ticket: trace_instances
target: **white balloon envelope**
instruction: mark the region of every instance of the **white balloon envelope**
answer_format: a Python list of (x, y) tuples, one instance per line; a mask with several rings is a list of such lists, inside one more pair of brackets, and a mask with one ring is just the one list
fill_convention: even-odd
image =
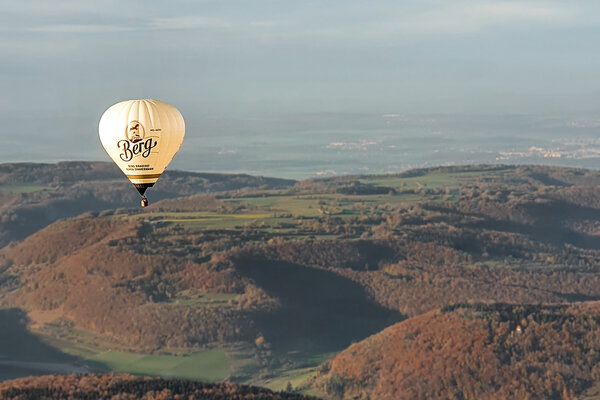
[[(130, 100), (117, 103), (106, 110), (99, 121), (99, 136), (102, 144), (108, 154), (134, 185), (142, 197), (147, 188), (153, 186), (177, 152), (183, 140), (185, 133), (185, 124), (183, 118), (178, 110), (169, 104), (157, 100), (146, 99), (142, 100)], [(147, 200), (143, 196), (142, 205), (147, 205)]]

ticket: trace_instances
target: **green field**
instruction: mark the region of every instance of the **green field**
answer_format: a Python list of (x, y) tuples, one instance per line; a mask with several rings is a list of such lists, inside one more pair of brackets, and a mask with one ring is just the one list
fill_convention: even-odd
[(117, 352), (111, 350), (98, 353), (86, 360), (102, 366), (108, 370), (143, 375), (153, 375), (165, 377), (173, 377), (206, 381), (221, 381), (229, 376), (229, 368), (226, 353), (222, 350), (199, 352), (183, 356), (165, 355), (148, 355)]
[(180, 306), (205, 307), (229, 307), (229, 302), (239, 297), (239, 294), (220, 293), (216, 294), (208, 293), (203, 293), (196, 295), (170, 299), (166, 302), (171, 305)]
[[(237, 211), (222, 213), (209, 211), (187, 212), (152, 212), (135, 215), (129, 218), (142, 219), (180, 226), (187, 230), (227, 231), (238, 234), (245, 232), (259, 233), (258, 240), (276, 236), (292, 238), (306, 237), (328, 239), (347, 237), (353, 226), (360, 227), (359, 219), (369, 215), (380, 215), (389, 214), (393, 209), (389, 207), (424, 203), (453, 202), (457, 200), (458, 190), (462, 183), (479, 179), (495, 179), (508, 172), (503, 168), (490, 170), (474, 170), (451, 172), (434, 171), (417, 176), (404, 177), (400, 175), (374, 176), (335, 179), (330, 182), (326, 189), (319, 183), (313, 192), (309, 186), (297, 189), (273, 190), (258, 193), (254, 192), (239, 192), (221, 195), (217, 198)], [(333, 230), (317, 226), (324, 223), (330, 226), (347, 224), (346, 229)], [(354, 188), (358, 188), (357, 194), (346, 194)], [(392, 188), (396, 191), (385, 192), (385, 188)], [(333, 219), (338, 222), (326, 222)], [(372, 194), (368, 194), (372, 187)]]
[(98, 370), (129, 373), (137, 375), (144, 375), (181, 378), (213, 382), (223, 380), (230, 376), (230, 369), (226, 351), (221, 349), (186, 353), (181, 355), (147, 354), (140, 354), (108, 349), (104, 343), (94, 344), (88, 342), (95, 339), (93, 335), (87, 332), (75, 330), (71, 332), (74, 336), (69, 339), (58, 339), (54, 337), (44, 337), (45, 341), (62, 352), (79, 358), (83, 364)]
[(248, 197), (229, 199), (227, 201), (232, 203), (243, 204), (260, 207), (267, 210), (277, 213), (288, 213), (293, 215), (291, 216), (315, 216), (319, 215), (319, 200), (329, 200), (331, 196), (310, 196), (288, 195), (281, 195), (277, 196), (257, 197)]
[[(263, 221), (264, 219), (273, 216), (268, 213), (222, 214), (211, 212), (183, 212), (179, 213), (169, 212), (155, 212), (151, 214), (154, 220), (159, 219), (163, 222), (181, 224), (190, 227), (205, 229), (232, 229), (238, 226), (247, 225)], [(133, 217), (137, 219), (142, 219), (148, 216), (148, 214), (141, 214)]]
[(307, 385), (319, 365), (333, 357), (336, 353), (316, 353), (306, 354), (301, 352), (287, 356), (290, 362), (281, 367), (269, 371), (268, 376), (261, 378), (252, 378), (260, 370), (253, 357), (253, 348), (246, 345), (235, 347), (178, 354), (137, 354), (120, 350), (109, 349), (110, 344), (99, 340), (95, 335), (85, 331), (68, 329), (69, 338), (56, 339), (57, 332), (46, 332), (42, 335), (43, 341), (65, 354), (79, 359), (78, 363), (98, 371), (124, 372), (136, 375), (170, 377), (210, 382), (222, 381), (238, 374), (236, 381), (267, 387), (276, 391), (285, 390), (289, 382), (295, 390), (308, 394), (316, 394), (307, 389)]
[(310, 380), (315, 374), (319, 366), (328, 360), (334, 357), (336, 353), (316, 353), (308, 354), (299, 353), (297, 354), (287, 355), (291, 361), (293, 366), (282, 367), (271, 371), (269, 377), (253, 381), (250, 383), (268, 388), (277, 391), (281, 391), (286, 390), (289, 383), (293, 389), (304, 394), (318, 395), (319, 394), (307, 388)]

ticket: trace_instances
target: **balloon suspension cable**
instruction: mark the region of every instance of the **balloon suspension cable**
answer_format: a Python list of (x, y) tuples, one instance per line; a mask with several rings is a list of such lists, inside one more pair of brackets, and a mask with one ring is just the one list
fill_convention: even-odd
[(144, 196), (142, 196), (141, 201), (140, 203), (142, 208), (148, 207), (149, 203), (146, 197)]

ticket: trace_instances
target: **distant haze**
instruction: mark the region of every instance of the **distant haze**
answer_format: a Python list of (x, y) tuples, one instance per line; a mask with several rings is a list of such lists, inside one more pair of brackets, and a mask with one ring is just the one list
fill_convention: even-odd
[(0, 161), (108, 160), (97, 139), (97, 124), (102, 112), (117, 101), (133, 98), (156, 98), (178, 106), (187, 122), (187, 138), (172, 167), (193, 170), (237, 171), (303, 177), (321, 174), (394, 171), (412, 166), (475, 162), (539, 162), (597, 167), (595, 138), (600, 128), (600, 55), (596, 48), (600, 31), (600, 3), (589, 1), (365, 1), (289, 2), (265, 0), (247, 1), (59, 1), (25, 0), (0, 3), (0, 116), (3, 126), (0, 135)]

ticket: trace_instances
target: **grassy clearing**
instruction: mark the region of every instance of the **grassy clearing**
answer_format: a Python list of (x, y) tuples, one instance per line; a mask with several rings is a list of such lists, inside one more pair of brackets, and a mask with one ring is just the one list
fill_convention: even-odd
[(218, 350), (193, 353), (184, 356), (166, 355), (147, 355), (109, 351), (98, 353), (89, 359), (89, 360), (101, 365), (110, 370), (142, 375), (150, 375), (166, 377), (173, 377), (206, 381), (221, 381), (229, 376), (229, 368), (225, 351)]
[[(253, 346), (241, 344), (219, 349), (181, 354), (144, 354), (132, 353), (112, 344), (90, 332), (76, 329), (60, 327), (50, 327), (38, 335), (49, 345), (67, 355), (76, 357), (81, 361), (77, 363), (99, 371), (124, 372), (136, 375), (169, 377), (211, 382), (221, 381), (237, 376), (236, 382), (264, 386), (277, 391), (286, 389), (289, 382), (295, 390), (307, 394), (316, 394), (308, 388), (307, 384), (314, 374), (318, 366), (335, 355), (335, 353), (303, 353), (287, 354), (288, 363), (282, 367), (269, 371), (269, 378), (254, 378), (264, 367), (257, 364)], [(224, 299), (215, 294), (213, 299)]]
[(417, 193), (410, 193), (370, 195), (347, 195), (335, 193), (326, 193), (314, 195), (290, 195), (226, 199), (225, 201), (241, 205), (248, 204), (254, 207), (263, 208), (256, 211), (245, 213), (188, 212), (154, 212), (150, 214), (141, 214), (130, 217), (136, 219), (149, 219), (166, 223), (179, 225), (187, 229), (198, 230), (218, 230), (241, 231), (247, 229), (259, 231), (265, 234), (292, 237), (318, 236), (323, 239), (334, 239), (340, 235), (326, 234), (322, 232), (307, 232), (303, 224), (302, 220), (326, 217), (334, 217), (343, 221), (359, 216), (363, 207), (361, 203), (369, 207), (381, 204), (418, 203), (426, 199), (430, 201), (444, 201), (443, 196), (432, 196), (426, 197)]
[(285, 195), (280, 196), (254, 197), (235, 198), (225, 200), (228, 202), (239, 204), (245, 204), (261, 208), (276, 213), (288, 213), (294, 216), (315, 216), (319, 215), (319, 206), (318, 202), (323, 199), (323, 196), (307, 196)]
[(271, 376), (268, 378), (250, 382), (251, 383), (266, 387), (275, 391), (285, 390), (289, 382), (293, 389), (305, 394), (317, 394), (311, 391), (307, 391), (309, 381), (314, 375), (317, 369), (321, 364), (335, 356), (335, 353), (299, 353), (291, 355), (287, 355), (296, 367), (291, 368), (287, 367), (280, 368), (272, 372)]
[(224, 380), (230, 375), (230, 371), (226, 351), (223, 349), (197, 352), (180, 355), (163, 355), (130, 353), (125, 351), (108, 349), (108, 344), (97, 341), (96, 336), (86, 331), (70, 330), (71, 337), (67, 339), (61, 339), (54, 337), (44, 337), (45, 341), (54, 347), (67, 354), (78, 357), (82, 360), (82, 363), (99, 370), (130, 373), (137, 375), (162, 376), (214, 382)]
[[(298, 218), (314, 218), (326, 215), (347, 219), (359, 214), (355, 206), (359, 203), (374, 205), (381, 204), (407, 203), (412, 204), (426, 201), (452, 201), (462, 176), (469, 173), (432, 173), (423, 176), (404, 178), (393, 176), (367, 177), (362, 179), (365, 183), (398, 188), (399, 194), (349, 195), (334, 193), (303, 194), (293, 195), (276, 192), (246, 197), (227, 198), (222, 201), (239, 205), (246, 205), (258, 210), (253, 212), (220, 214), (215, 212), (154, 212), (150, 214), (141, 214), (132, 218), (150, 218), (197, 229), (235, 230), (244, 227), (250, 227), (274, 234), (293, 235), (298, 232)], [(402, 193), (402, 191), (418, 188), (438, 188), (446, 186), (449, 190), (448, 194), (434, 196), (417, 193)], [(482, 175), (485, 173), (475, 171), (469, 175)]]
[(46, 186), (41, 185), (29, 184), (0, 184), (0, 191), (3, 191), (13, 193), (29, 193), (39, 191), (47, 190), (51, 190), (51, 188)]
[(306, 368), (301, 368), (292, 370), (284, 371), (278, 376), (264, 381), (263, 386), (275, 391), (284, 391), (287, 387), (288, 383), (290, 383), (293, 389), (302, 388), (306, 386), (308, 380), (313, 376), (316, 371), (316, 367), (308, 367)]
[(177, 298), (169, 299), (168, 303), (177, 306), (206, 307), (229, 307), (229, 301), (238, 298), (239, 294), (230, 294), (226, 293), (222, 294), (217, 294), (203, 293), (197, 295), (181, 298)]
[(354, 207), (355, 203), (369, 203), (374, 204), (397, 203), (415, 203), (423, 201), (423, 195), (408, 193), (403, 193), (395, 195), (345, 195), (332, 193), (330, 194), (308, 195), (269, 197), (256, 197), (226, 200), (240, 204), (246, 204), (263, 207), (267, 210), (272, 212), (276, 215), (288, 215), (292, 218), (304, 217), (305, 218), (318, 217), (333, 209), (338, 211), (331, 213), (337, 215), (351, 215), (355, 214)]
[[(268, 213), (229, 214), (222, 214), (211, 212), (184, 212), (180, 213), (164, 212), (157, 212), (150, 214), (152, 219), (159, 219), (164, 222), (179, 224), (190, 227), (206, 229), (232, 229), (238, 226), (259, 223), (267, 218), (272, 217), (272, 214)], [(147, 215), (141, 214), (133, 218), (147, 218)]]
[[(337, 193), (334, 186), (329, 193), (288, 194), (290, 192), (273, 191), (262, 193), (253, 193), (246, 197), (222, 198), (224, 202), (239, 206), (247, 206), (246, 212), (233, 213), (203, 212), (153, 212), (149, 214), (141, 214), (131, 217), (135, 219), (142, 218), (181, 226), (189, 230), (211, 230), (236, 232), (242, 234), (247, 231), (253, 235), (256, 231), (265, 236), (300, 237), (318, 237), (322, 239), (334, 239), (341, 234), (332, 234), (333, 228), (328, 232), (317, 224), (303, 223), (307, 220), (318, 219), (320, 223), (332, 225), (359, 217), (363, 214), (386, 214), (385, 210), (376, 206), (399, 204), (416, 204), (424, 202), (437, 202), (456, 201), (458, 188), (463, 180), (503, 173), (502, 171), (471, 171), (450, 173), (434, 172), (417, 177), (379, 176), (360, 178), (365, 184), (394, 187), (398, 190), (396, 194), (360, 194), (354, 195)], [(179, 304), (190, 305), (196, 301), (182, 300)], [(444, 190), (426, 190), (440, 188)], [(336, 221), (330, 223), (330, 218)]]

